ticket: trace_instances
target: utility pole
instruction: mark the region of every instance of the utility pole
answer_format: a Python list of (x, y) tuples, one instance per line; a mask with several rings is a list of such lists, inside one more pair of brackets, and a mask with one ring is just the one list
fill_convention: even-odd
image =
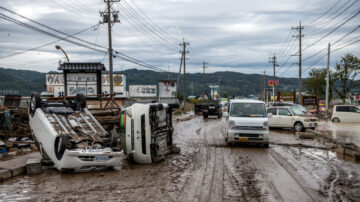
[(186, 47), (190, 44), (187, 42), (186, 43), (184, 39), (183, 38), (183, 43), (179, 44), (179, 45), (183, 47), (183, 52), (182, 50), (183, 57), (184, 73), (184, 83), (183, 96), (184, 104), (186, 101), (186, 97), (187, 99), (186, 92), (186, 53), (188, 53), (188, 51), (186, 51)]
[(266, 72), (264, 69), (263, 83), (263, 96), (265, 102), (266, 100)]
[(112, 4), (116, 2), (120, 2), (120, 0), (105, 0), (103, 1), (107, 4), (107, 8), (106, 11), (102, 12), (100, 12), (100, 14), (103, 18), (103, 19), (102, 23), (105, 24), (106, 23), (108, 27), (108, 41), (109, 49), (108, 47), (109, 57), (109, 65), (110, 85), (110, 100), (113, 101), (114, 94), (113, 79), (113, 58), (112, 39), (112, 34), (111, 29), (113, 24), (116, 23), (120, 22), (118, 19), (119, 15), (118, 14), (119, 12), (113, 10), (115, 9), (111, 8)]
[(184, 55), (184, 52), (183, 54), (181, 50), (182, 55), (181, 56), (180, 62), (181, 60), (180, 64), (178, 76), (177, 81), (177, 95), (178, 97), (179, 86), (179, 82), (182, 68), (182, 64)]
[(214, 98), (216, 97), (214, 97), (215, 89), (214, 76), (215, 73), (213, 73), (212, 76), (212, 84), (213, 82), (212, 89), (212, 99), (215, 100)]
[[(302, 35), (302, 31), (304, 28), (304, 26), (301, 26), (301, 20), (298, 27), (292, 27), (293, 30), (297, 30), (299, 31), (299, 35), (293, 36), (291, 37), (295, 37), (299, 38), (299, 55), (299, 101), (298, 101), (301, 105), (302, 103), (302, 71), (302, 37), (304, 37), (303, 33)], [(291, 56), (295, 56), (297, 55), (293, 55)]]
[(203, 83), (202, 96), (204, 101), (205, 97), (205, 82), (206, 84), (205, 79), (205, 70), (207, 67), (205, 66), (209, 63), (203, 62)]
[(330, 85), (329, 87), (330, 77), (330, 42), (328, 45), (328, 56), (327, 67), (327, 71), (326, 88), (326, 106), (325, 117), (328, 118), (329, 102), (329, 89)]
[(268, 62), (273, 64), (273, 103), (275, 103), (275, 88), (276, 72), (276, 66), (278, 66), (277, 63), (276, 59), (278, 58), (275, 56), (275, 53), (274, 56), (270, 58), (269, 57), (270, 61)]

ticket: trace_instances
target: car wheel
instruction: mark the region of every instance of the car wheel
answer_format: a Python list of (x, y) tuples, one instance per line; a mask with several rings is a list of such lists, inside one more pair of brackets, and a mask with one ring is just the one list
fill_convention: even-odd
[(269, 147), (269, 143), (264, 143), (263, 146), (264, 148), (268, 148)]
[(203, 114), (203, 118), (205, 119), (209, 117), (208, 116), (207, 114)]
[(296, 132), (300, 132), (304, 131), (304, 127), (302, 123), (301, 122), (297, 122), (294, 124), (294, 128)]
[(56, 136), (54, 148), (56, 156), (58, 160), (61, 160), (64, 154), (66, 147), (68, 141), (67, 136), (63, 135), (61, 135), (57, 137)]
[(82, 94), (77, 94), (76, 97), (76, 101), (78, 105), (82, 108), (86, 108), (86, 97)]
[(29, 109), (31, 117), (33, 117), (37, 108), (41, 107), (41, 99), (39, 94), (32, 94), (31, 96)]
[(333, 118), (332, 121), (333, 123), (337, 123), (341, 121), (340, 120), (339, 118)]
[(114, 130), (112, 131), (111, 132), (111, 147), (113, 148), (117, 148), (118, 146), (118, 135), (116, 131)]

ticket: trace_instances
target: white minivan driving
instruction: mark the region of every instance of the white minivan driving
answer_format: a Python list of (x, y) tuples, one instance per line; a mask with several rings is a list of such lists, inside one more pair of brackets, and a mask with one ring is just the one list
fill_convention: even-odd
[(269, 147), (269, 130), (268, 119), (266, 111), (265, 103), (263, 101), (247, 99), (239, 99), (237, 100), (231, 100), (229, 106), (226, 131), (226, 137), (225, 139), (227, 144), (235, 143), (239, 142), (244, 143), (258, 143), (265, 147)]

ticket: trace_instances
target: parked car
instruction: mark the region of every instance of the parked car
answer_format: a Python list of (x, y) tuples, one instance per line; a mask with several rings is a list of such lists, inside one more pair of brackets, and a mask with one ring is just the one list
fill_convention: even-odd
[(221, 109), (219, 101), (213, 100), (207, 100), (202, 104), (202, 108), (203, 118), (208, 118), (208, 116), (218, 116), (216, 117), (221, 118), (223, 114), (222, 109)]
[(274, 128), (293, 128), (298, 132), (304, 131), (306, 128), (315, 129), (317, 126), (317, 122), (318, 122), (317, 118), (312, 115), (309, 115), (304, 112), (303, 107), (299, 107), (302, 105), (294, 105), (292, 106), (284, 106), (270, 107), (267, 109), (267, 113), (271, 113), (272, 115), (269, 119), (269, 127)]
[(180, 149), (174, 145), (172, 137), (173, 133), (172, 116), (173, 109), (178, 108), (179, 104), (134, 104), (121, 112), (120, 135), (121, 143), (124, 154), (136, 163), (141, 164), (149, 164), (164, 160), (166, 155), (172, 153), (179, 153)]
[(42, 156), (42, 160), (53, 164), (55, 168), (61, 171), (85, 171), (110, 167), (115, 167), (120, 165), (122, 153), (117, 145), (118, 143), (118, 136), (116, 132), (110, 134), (106, 131), (86, 108), (86, 97), (78, 94), (75, 100), (57, 101), (42, 100), (39, 94), (35, 94), (31, 96), (29, 111), (29, 119), (30, 127), (36, 143)]
[(228, 111), (228, 101), (220, 101), (220, 107), (224, 113), (225, 110), (225, 112)]
[(333, 109), (332, 117), (331, 118), (332, 122), (360, 122), (360, 109), (358, 106), (350, 105), (335, 105)]
[(265, 147), (269, 147), (269, 130), (268, 119), (266, 111), (265, 103), (261, 101), (256, 100), (242, 99), (237, 100), (231, 100), (229, 107), (229, 114), (227, 119), (226, 136), (225, 141), (226, 139), (227, 144), (239, 142), (252, 143), (258, 143)]

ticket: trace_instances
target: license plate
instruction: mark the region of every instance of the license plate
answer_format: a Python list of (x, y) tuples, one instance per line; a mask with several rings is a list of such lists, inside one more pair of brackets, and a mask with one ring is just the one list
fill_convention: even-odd
[(311, 123), (310, 126), (312, 127), (316, 127), (318, 125), (315, 123)]
[(239, 140), (237, 141), (242, 142), (248, 142), (248, 138), (246, 137), (239, 137)]
[(108, 161), (108, 156), (95, 156), (95, 161)]
[(209, 106), (209, 109), (215, 109), (215, 106)]

